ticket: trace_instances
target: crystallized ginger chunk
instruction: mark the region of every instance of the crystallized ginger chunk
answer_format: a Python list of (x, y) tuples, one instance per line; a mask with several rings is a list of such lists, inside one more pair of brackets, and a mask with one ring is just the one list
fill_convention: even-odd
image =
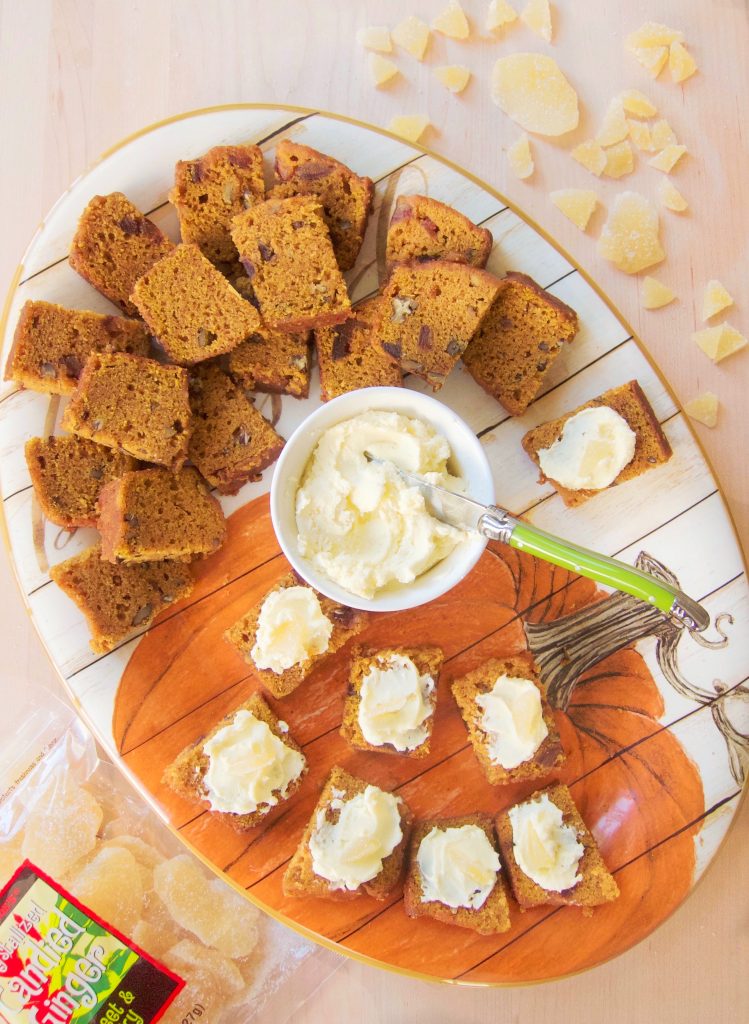
[(671, 289), (654, 278), (646, 275), (642, 282), (642, 295), (643, 307), (647, 310), (654, 310), (663, 307), (673, 301), (676, 297), (674, 293)]
[(58, 878), (72, 869), (79, 860), (94, 849), (98, 832), (103, 816), (102, 808), (91, 793), (77, 784), (69, 774), (62, 774), (59, 778), (51, 777), (28, 813), (22, 847), (22, 855), (54, 878)]
[(639, 150), (645, 152), (653, 152), (654, 150), (650, 128), (645, 122), (628, 119), (629, 136), (632, 141)]
[(626, 175), (632, 172), (634, 168), (634, 161), (632, 149), (628, 141), (623, 141), (606, 149), (606, 162), (603, 173), (607, 176), (616, 179)]
[(725, 287), (716, 279), (712, 279), (706, 284), (703, 298), (702, 321), (707, 321), (733, 304), (732, 297)]
[(72, 894), (109, 924), (128, 935), (141, 915), (144, 895), (144, 889), (139, 866), (131, 852), (121, 847), (100, 847), (96, 854), (69, 882)]
[(622, 99), (615, 96), (610, 102), (600, 131), (594, 140), (604, 147), (613, 145), (627, 138), (629, 128), (625, 115)]
[(693, 75), (697, 70), (697, 66), (693, 57), (679, 41), (675, 41), (671, 43), (669, 51), (669, 69), (673, 81), (677, 83), (684, 81)]
[(688, 416), (710, 428), (715, 427), (718, 419), (719, 403), (717, 396), (713, 393), (708, 391), (686, 403), (684, 409)]
[(510, 3), (506, 0), (490, 0), (486, 21), (486, 30), (492, 32), (502, 28), (506, 25), (516, 21), (518, 16), (516, 11)]
[(647, 48), (667, 46), (676, 41), (683, 42), (684, 36), (682, 32), (658, 23), (646, 22), (637, 30), (626, 37), (625, 44), (627, 49), (638, 48)]
[(598, 243), (598, 250), (601, 256), (615, 264), (617, 268), (627, 273), (635, 273), (661, 262), (666, 256), (660, 242), (658, 214), (653, 205), (643, 196), (636, 192), (628, 191), (617, 196), (612, 209), (603, 227)]
[(578, 100), (577, 94), (552, 57), (536, 53), (515, 53), (498, 59), (492, 71), (491, 87), (492, 99), (508, 116), (526, 130), (548, 136), (559, 136), (577, 127), (579, 119)]
[(639, 90), (632, 89), (621, 93), (619, 97), (626, 112), (637, 117), (651, 117), (657, 115), (657, 109), (647, 97)]
[(688, 204), (686, 200), (679, 191), (668, 178), (662, 178), (659, 184), (659, 197), (662, 204), (665, 208), (675, 212), (685, 212), (688, 208)]
[(457, 0), (450, 0), (449, 6), (433, 20), (432, 25), (433, 29), (451, 38), (462, 40), (467, 39), (470, 33), (469, 23), (463, 10)]
[(598, 203), (598, 199), (596, 193), (590, 190), (586, 190), (570, 188), (551, 192), (550, 199), (559, 210), (574, 224), (582, 231), (586, 230), (589, 221)]
[(547, 42), (551, 42), (552, 34), (552, 26), (550, 6), (548, 0), (529, 0), (520, 15), (521, 20), (534, 32)]
[(418, 142), (424, 133), (430, 125), (429, 121), (426, 117), (411, 115), (401, 115), (393, 118), (390, 123), (389, 130), (409, 142)]
[(669, 145), (677, 145), (677, 138), (669, 123), (666, 119), (660, 119), (651, 125), (651, 136), (654, 148), (657, 152)]
[(647, 162), (649, 165), (668, 174), (687, 151), (686, 147), (682, 145), (668, 145)]
[(520, 179), (526, 179), (532, 175), (534, 170), (534, 163), (527, 135), (523, 134), (508, 148), (507, 153), (509, 165), (516, 177)]
[(746, 338), (737, 330), (728, 324), (724, 323), (717, 326), (703, 329), (692, 334), (692, 338), (701, 350), (716, 363), (744, 348), (748, 343)]
[(471, 72), (467, 67), (459, 65), (450, 65), (434, 68), (435, 77), (450, 91), (456, 94), (462, 92), (470, 80)]
[(606, 153), (600, 144), (594, 140), (588, 140), (578, 145), (572, 150), (570, 156), (596, 176), (600, 176), (606, 165)]
[(408, 16), (392, 30), (392, 37), (396, 44), (405, 50), (419, 61), (423, 59), (429, 40), (430, 33), (428, 25), (420, 19), (414, 16)]
[(388, 27), (373, 27), (362, 28), (357, 34), (357, 42), (367, 49), (388, 53), (392, 52), (392, 43), (390, 33)]
[(380, 87), (388, 82), (401, 73), (394, 62), (376, 53), (369, 53), (369, 66), (372, 79), (375, 86)]
[(645, 69), (650, 74), (652, 78), (656, 79), (667, 63), (669, 55), (669, 50), (667, 46), (661, 46), (659, 47), (640, 47), (630, 48), (630, 51), (635, 58)]

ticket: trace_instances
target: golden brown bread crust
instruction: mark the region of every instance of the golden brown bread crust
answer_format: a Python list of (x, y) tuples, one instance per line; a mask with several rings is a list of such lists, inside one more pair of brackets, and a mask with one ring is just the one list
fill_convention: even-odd
[(399, 262), (436, 259), (465, 263), (480, 268), (485, 267), (492, 249), (493, 239), (490, 230), (478, 226), (457, 210), (432, 198), (421, 195), (399, 195), (388, 228), (386, 247), (386, 262), (389, 267)]
[[(609, 486), (616, 486), (636, 477), (668, 461), (674, 453), (647, 398), (636, 380), (632, 380), (627, 383), (611, 389), (559, 418), (539, 425), (526, 433), (522, 439), (523, 448), (540, 469), (538, 452), (549, 447), (561, 436), (566, 421), (584, 409), (602, 406), (611, 408), (626, 420), (636, 437), (634, 456)], [(543, 483), (548, 479), (568, 506), (577, 506), (601, 492), (589, 489), (573, 490), (565, 488), (541, 472), (538, 482)]]
[(501, 854), (515, 898), (523, 909), (544, 905), (568, 905), (586, 907), (595, 907), (618, 898), (619, 889), (615, 880), (606, 867), (595, 840), (585, 824), (566, 785), (559, 783), (530, 795), (529, 800), (544, 793), (563, 813), (563, 822), (576, 829), (578, 841), (584, 846), (584, 852), (577, 868), (582, 880), (571, 888), (558, 893), (544, 889), (525, 874), (518, 865), (514, 855), (512, 827), (508, 810), (500, 813), (495, 822)]
[[(506, 658), (491, 658), (470, 672), (452, 681), (451, 689), (467, 728), (474, 753), (490, 783), (496, 785), (508, 784), (520, 780), (547, 776), (563, 764), (565, 757), (555, 719), (546, 695), (546, 691), (531, 654), (521, 654)], [(541, 695), (542, 714), (549, 733), (531, 758), (512, 769), (507, 769), (492, 762), (488, 749), (488, 737), (480, 723), (481, 716), (476, 701), (478, 696), (491, 690), (497, 678), (503, 674), (513, 677), (530, 679), (537, 687)]]
[(464, 366), (480, 386), (500, 402), (511, 415), (521, 415), (537, 395), (549, 370), (565, 346), (573, 341), (578, 329), (577, 313), (560, 300), (543, 289), (527, 275), (511, 272), (502, 279), (502, 286), (490, 310), (463, 355)]
[(332, 889), (329, 880), (314, 874), (309, 846), (310, 838), (315, 828), (318, 813), (324, 810), (331, 821), (336, 821), (341, 811), (328, 807), (336, 791), (343, 791), (344, 801), (364, 792), (370, 783), (351, 775), (339, 766), (334, 766), (326, 782), (297, 848), (283, 877), (283, 891), (286, 896), (303, 897), (310, 896), (339, 901), (352, 899), (365, 893), (377, 900), (385, 900), (393, 893), (401, 881), (413, 818), (410, 810), (402, 798), (398, 798), (401, 823), (402, 839), (389, 856), (383, 859), (381, 871), (377, 876), (354, 890)]
[(252, 660), (251, 652), (255, 642), (259, 615), (262, 607), (269, 594), (293, 586), (308, 586), (296, 573), (290, 572), (280, 579), (249, 612), (225, 632), (225, 638), (251, 666), (266, 688), (277, 698), (282, 698), (293, 692), (310, 674), (317, 665), (342, 647), (354, 636), (360, 632), (367, 620), (367, 613), (341, 605), (309, 588), (317, 594), (322, 612), (333, 624), (328, 650), (278, 674), (269, 669), (258, 669)]
[(44, 301), (29, 300), (22, 306), (3, 378), (15, 381), (23, 387), (44, 393), (71, 394), (76, 388), (85, 362), (94, 352), (117, 351), (146, 356), (150, 353), (151, 338), (146, 328), (141, 322), (121, 317), (68, 308)]
[[(344, 740), (353, 748), (416, 758), (427, 757), (430, 751), (431, 736), (437, 699), (437, 685), (444, 658), (443, 650), (437, 646), (422, 645), (413, 647), (367, 648), (358, 646), (353, 649), (347, 694), (343, 709), (343, 717), (340, 733)], [(399, 751), (392, 744), (374, 745), (368, 743), (363, 734), (358, 719), (362, 685), (369, 670), (373, 665), (384, 665), (392, 655), (399, 655), (412, 659), (420, 675), (429, 675), (433, 679), (434, 687), (428, 698), (432, 713), (425, 723), (428, 729), (426, 738), (420, 745), (411, 750)]]
[(414, 823), (409, 850), (409, 866), (404, 888), (404, 908), (407, 916), (413, 918), (427, 916), (444, 923), (471, 929), (482, 935), (497, 934), (507, 931), (511, 925), (506, 885), (502, 869), (498, 872), (495, 886), (481, 908), (453, 908), (438, 901), (424, 901), (422, 897), (422, 879), (417, 860), (418, 850), (423, 839), (435, 827), (443, 830), (470, 825), (475, 825), (482, 829), (494, 849), (499, 852), (492, 820), (489, 815), (475, 813), (459, 817), (423, 820)]
[(259, 693), (255, 693), (249, 699), (222, 718), (206, 735), (184, 749), (164, 771), (162, 781), (181, 797), (190, 801), (208, 803), (207, 809), (210, 814), (224, 821), (238, 832), (245, 832), (254, 828), (267, 817), (274, 808), (288, 801), (299, 788), (308, 769), (306, 759), (301, 775), (288, 786), (284, 797), (277, 790), (278, 804), (259, 806), (255, 812), (243, 814), (215, 811), (211, 808), (204, 780), (210, 761), (204, 751), (205, 743), (223, 728), (231, 724), (238, 710), (247, 710), (256, 718), (266, 723), (272, 732), (287, 746), (303, 754), (302, 749), (287, 730), (282, 729), (276, 716)]
[(69, 261), (72, 268), (104, 295), (116, 304), (129, 316), (137, 316), (138, 312), (130, 297), (136, 280), (148, 271), (152, 265), (172, 250), (174, 245), (155, 224), (139, 211), (123, 193), (116, 192), (103, 196), (94, 196), (83, 211), (71, 245)]

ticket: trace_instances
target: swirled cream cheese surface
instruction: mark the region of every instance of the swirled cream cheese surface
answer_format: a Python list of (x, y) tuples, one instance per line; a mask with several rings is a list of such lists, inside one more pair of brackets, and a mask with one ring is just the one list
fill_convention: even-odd
[(435, 826), (421, 841), (417, 854), (417, 863), (421, 878), (422, 898), (424, 902), (438, 901), (452, 908), (480, 909), (486, 901), (496, 882), (500, 864), (499, 857), (482, 828), (474, 824), (468, 824), (457, 827), (440, 828)]
[(476, 703), (481, 711), (480, 725), (487, 735), (489, 756), (492, 762), (510, 770), (531, 758), (548, 734), (548, 728), (544, 720), (540, 690), (532, 680), (502, 674), (496, 680), (491, 690), (476, 697)]
[(609, 486), (632, 459), (635, 452), (636, 436), (625, 419), (614, 410), (606, 406), (598, 406), (584, 409), (568, 419), (564, 425), (562, 435), (549, 447), (538, 451), (539, 465), (545, 476), (572, 490), (586, 489), (599, 490)]
[(430, 696), (434, 689), (434, 680), (428, 675), (422, 675), (411, 658), (398, 654), (391, 654), (385, 662), (372, 664), (362, 682), (358, 710), (358, 723), (365, 740), (374, 746), (389, 744), (400, 752), (412, 750), (424, 742), (429, 732), (428, 721), (433, 712)]
[(296, 520), (300, 553), (311, 561), (316, 568), (349, 592), (364, 598), (372, 598), (378, 590), (392, 583), (408, 584), (443, 559), (467, 536), (462, 532), (430, 516), (418, 488), (408, 486), (390, 465), (368, 461), (365, 452), (448, 489), (461, 490), (462, 481), (448, 473), (447, 464), (451, 454), (447, 440), (424, 421), (385, 410), (370, 410), (335, 425), (323, 433), (304, 472), (296, 497)]
[(269, 669), (278, 674), (327, 650), (333, 629), (333, 623), (323, 614), (318, 596), (311, 588), (303, 586), (292, 586), (273, 591), (264, 600), (258, 618), (256, 640), (250, 655), (259, 669)]
[(513, 840), (513, 852), (517, 863), (523, 872), (541, 887), (550, 891), (561, 892), (577, 884), (582, 877), (578, 872), (578, 865), (584, 853), (584, 846), (578, 841), (576, 830), (563, 822), (563, 812), (549, 798), (546, 793), (517, 805), (509, 810), (508, 815), (512, 826)]

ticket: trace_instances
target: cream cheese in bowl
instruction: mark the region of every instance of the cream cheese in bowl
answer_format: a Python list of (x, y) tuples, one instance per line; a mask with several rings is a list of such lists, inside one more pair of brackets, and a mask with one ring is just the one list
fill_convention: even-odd
[[(447, 440), (424, 421), (387, 410), (369, 410), (329, 427), (321, 436), (307, 466), (295, 499), (299, 550), (319, 570), (352, 594), (369, 599), (389, 583), (410, 583), (448, 555), (465, 537), (465, 533), (430, 516), (419, 490), (406, 484), (392, 466), (417, 474), (429, 482), (451, 489), (462, 490), (463, 481), (449, 473), (447, 466), (451, 453)], [(368, 461), (366, 453), (384, 462)]]

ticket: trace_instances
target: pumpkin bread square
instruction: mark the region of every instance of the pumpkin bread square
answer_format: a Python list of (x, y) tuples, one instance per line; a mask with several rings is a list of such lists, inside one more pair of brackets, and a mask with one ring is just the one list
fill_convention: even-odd
[(434, 259), (465, 263), (480, 268), (485, 267), (492, 249), (493, 239), (490, 231), (476, 225), (457, 210), (430, 197), (419, 195), (402, 195), (397, 198), (388, 229), (386, 247), (386, 259), (387, 265), (414, 260), (424, 261)]
[(102, 557), (110, 561), (131, 563), (167, 559), (189, 560), (213, 553), (222, 546), (226, 533), (226, 524), (220, 504), (210, 492), (195, 468), (189, 467), (174, 473), (163, 467), (125, 473), (102, 488), (99, 500), (98, 529), (101, 535)]
[[(565, 757), (553, 712), (547, 698), (546, 689), (538, 674), (534, 661), (530, 655), (518, 655), (508, 658), (491, 658), (466, 674), (453, 680), (450, 687), (468, 731), (474, 753), (490, 784), (499, 785), (546, 776), (564, 763)], [(482, 726), (482, 711), (477, 702), (478, 697), (492, 690), (497, 679), (502, 675), (529, 680), (537, 687), (540, 696), (542, 717), (549, 732), (531, 758), (508, 770), (491, 759), (489, 746), (490, 738)]]
[(245, 482), (259, 479), (262, 471), (277, 460), (285, 441), (255, 407), (241, 388), (236, 386), (229, 376), (212, 362), (195, 367), (190, 376), (190, 400), (193, 413), (193, 430), (190, 442), (190, 459), (204, 478), (222, 494), (235, 494)]
[[(343, 718), (340, 733), (344, 740), (355, 749), (386, 753), (415, 758), (423, 758), (429, 754), (437, 697), (437, 685), (444, 658), (442, 648), (424, 645), (416, 647), (395, 647), (380, 649), (357, 647), (353, 652), (347, 694), (343, 709)], [(359, 719), (362, 686), (371, 669), (386, 670), (394, 655), (409, 659), (415, 666), (419, 675), (430, 677), (433, 683), (426, 697), (426, 702), (431, 710), (429, 716), (423, 724), (426, 729), (426, 738), (414, 749), (398, 750), (392, 743), (374, 744), (367, 741), (363, 733)]]
[(155, 265), (136, 282), (131, 298), (171, 362), (188, 366), (231, 351), (261, 327), (259, 312), (235, 290), (194, 244), (182, 244)]
[(117, 351), (146, 356), (150, 353), (151, 338), (143, 323), (123, 317), (67, 308), (43, 301), (29, 300), (22, 307), (5, 370), (5, 379), (15, 381), (23, 387), (44, 393), (71, 394), (76, 388), (84, 365), (90, 355), (96, 352)]
[(95, 196), (90, 200), (81, 217), (72, 242), (69, 258), (70, 266), (100, 292), (121, 308), (128, 316), (138, 316), (138, 310), (130, 298), (136, 281), (141, 277), (159, 260), (172, 251), (174, 245), (151, 220), (144, 216), (120, 191), (104, 196)]
[[(647, 398), (636, 380), (632, 380), (627, 383), (611, 389), (557, 419), (543, 423), (527, 432), (522, 439), (523, 448), (540, 469), (539, 451), (548, 448), (561, 437), (566, 421), (584, 409), (607, 406), (623, 418), (635, 435), (635, 451), (632, 459), (621, 471), (609, 487), (619, 485), (667, 462), (674, 453)], [(558, 492), (567, 506), (578, 506), (601, 491), (590, 489), (572, 490), (564, 487), (541, 472), (538, 482), (543, 483), (547, 480)]]
[(193, 582), (188, 565), (184, 562), (166, 561), (118, 565), (101, 558), (101, 547), (97, 544), (81, 553), (50, 568), (50, 577), (78, 606), (86, 618), (91, 634), (90, 648), (96, 653), (108, 652), (139, 628), (148, 628), (157, 614), (178, 600), (189, 595), (193, 588)]
[(317, 197), (323, 208), (323, 215), (329, 231), (337, 261), (342, 272), (354, 266), (362, 244), (373, 200), (374, 186), (370, 177), (356, 175), (351, 169), (333, 158), (304, 145), (285, 139), (277, 145), (275, 163), (275, 177), (277, 184), (270, 192), (270, 196), (283, 197), (300, 194)]
[[(275, 698), (281, 698), (290, 694), (302, 683), (319, 664), (342, 647), (362, 630), (367, 620), (367, 613), (341, 605), (315, 591), (294, 573), (290, 572), (279, 580), (250, 611), (225, 632), (225, 638), (254, 670), (263, 684)], [(327, 649), (279, 673), (272, 670), (258, 668), (253, 661), (252, 651), (256, 641), (259, 616), (264, 603), (269, 595), (290, 587), (307, 587), (318, 599), (322, 613), (333, 625)]]
[(286, 394), (299, 398), (306, 398), (309, 394), (310, 372), (310, 357), (309, 332), (289, 334), (262, 326), (246, 341), (231, 352), (228, 359), (229, 372), (235, 382), (244, 389), (270, 393)]
[(315, 332), (315, 342), (320, 374), (320, 397), (325, 402), (342, 394), (361, 388), (377, 386), (402, 386), (402, 375), (399, 366), (377, 345), (373, 343), (373, 330), (378, 321), (381, 300), (378, 295), (360, 303), (352, 309), (348, 318), (340, 324), (325, 328), (318, 328)]
[(86, 363), (77, 388), (63, 414), (62, 428), (78, 435), (123, 451), (143, 461), (166, 466), (176, 472), (187, 459), (191, 427), (187, 371), (179, 367), (164, 365), (152, 359), (120, 353), (102, 353), (91, 356)]
[(233, 219), (232, 237), (259, 304), (263, 320), (269, 326), (292, 334), (346, 320), (350, 306), (346, 285), (338, 266), (321, 205), (315, 197), (297, 195), (284, 199), (270, 199), (251, 208)]
[(299, 788), (308, 769), (306, 762), (299, 776), (291, 781), (283, 793), (278, 790), (272, 791), (277, 803), (271, 804), (261, 804), (255, 811), (241, 814), (214, 810), (210, 807), (209, 793), (204, 780), (211, 761), (205, 750), (205, 744), (224, 728), (232, 725), (238, 712), (244, 710), (260, 721), (265, 723), (273, 734), (286, 746), (303, 755), (303, 751), (291, 735), (285, 722), (279, 720), (259, 693), (255, 693), (244, 703), (229, 713), (198, 741), (186, 747), (164, 771), (162, 781), (181, 797), (190, 801), (208, 803), (207, 811), (213, 816), (224, 821), (239, 833), (251, 830), (265, 819), (272, 809), (289, 800)]
[(578, 330), (578, 317), (574, 310), (536, 284), (529, 276), (513, 272), (507, 274), (491, 309), (463, 355), (464, 365), (476, 382), (487, 392), (499, 401), (511, 415), (521, 415), (537, 395), (552, 365), (565, 346), (573, 341)]
[(444, 923), (470, 929), (482, 935), (498, 934), (506, 931), (511, 927), (507, 889), (502, 868), (498, 871), (494, 887), (481, 907), (452, 907), (437, 900), (424, 901), (422, 878), (417, 859), (419, 848), (423, 839), (435, 828), (442, 831), (474, 824), (484, 832), (493, 849), (498, 853), (498, 847), (491, 816), (475, 813), (467, 816), (442, 819), (433, 819), (418, 821), (413, 825), (409, 853), (409, 866), (404, 888), (404, 908), (407, 916), (411, 918), (426, 916)]
[(175, 183), (168, 197), (178, 212), (182, 242), (195, 243), (211, 263), (229, 262), (237, 259), (237, 252), (231, 237), (232, 218), (263, 198), (265, 190), (262, 152), (257, 145), (238, 145), (234, 146), (215, 146), (198, 159), (179, 161), (175, 167)]
[(297, 849), (291, 859), (283, 877), (283, 891), (286, 896), (301, 897), (317, 897), (340, 901), (354, 898), (365, 893), (380, 901), (387, 899), (401, 883), (413, 817), (408, 806), (402, 798), (398, 798), (402, 838), (390, 854), (382, 860), (382, 870), (372, 879), (353, 890), (333, 888), (328, 880), (314, 873), (310, 842), (318, 822), (318, 816), (324, 815), (326, 820), (336, 822), (340, 814), (341, 804), (365, 791), (370, 783), (351, 775), (339, 766), (333, 766)]
[(98, 518), (97, 504), (101, 490), (111, 481), (136, 468), (139, 464), (131, 456), (75, 435), (30, 438), (25, 445), (25, 458), (37, 500), (44, 516), (51, 522), (67, 529), (95, 526)]
[(585, 849), (577, 867), (582, 879), (569, 889), (558, 892), (545, 889), (528, 876), (519, 866), (514, 854), (513, 829), (508, 810), (499, 814), (495, 822), (501, 854), (514, 896), (522, 909), (545, 905), (565, 905), (592, 908), (614, 900), (620, 895), (618, 885), (606, 866), (594, 839), (582, 818), (566, 785), (557, 784), (534, 793), (523, 802), (529, 802), (544, 794), (562, 811), (564, 825), (575, 829), (577, 840)]
[(440, 389), (487, 314), (502, 282), (487, 272), (461, 263), (442, 261), (421, 262), (413, 261), (394, 266), (384, 290), (374, 337), (376, 342), (405, 373), (413, 373), (423, 378), (436, 390)]

